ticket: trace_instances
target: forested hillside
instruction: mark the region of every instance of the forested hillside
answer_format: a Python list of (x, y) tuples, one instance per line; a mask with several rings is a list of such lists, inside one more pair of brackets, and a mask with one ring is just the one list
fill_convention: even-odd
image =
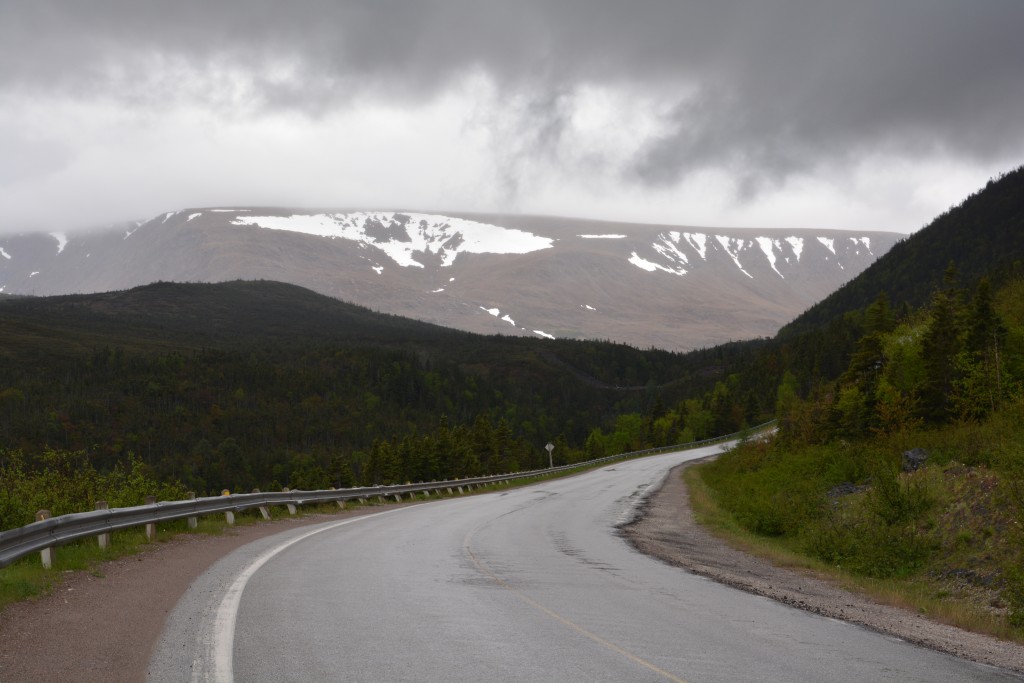
[(986, 604), (996, 621), (1005, 616), (1013, 627), (1024, 627), (1024, 370), (1024, 273), (994, 291), (984, 278), (971, 293), (957, 286), (951, 274), (927, 306), (903, 316), (894, 315), (883, 295), (868, 309), (864, 332), (845, 372), (836, 381), (822, 381), (804, 398), (788, 372), (777, 394), (778, 435), (771, 442), (749, 443), (701, 469), (702, 475), (720, 505), (749, 531), (778, 539), (787, 547), (859, 575), (882, 578), (907, 577), (924, 584), (926, 593)]
[(287, 486), (302, 488), (423, 480), (509, 471), (546, 465), (545, 442), (554, 441), (556, 463), (733, 431), (765, 417), (771, 406), (770, 394), (710, 392), (747, 347), (735, 345), (687, 355), (654, 350), (642, 351), (620, 344), (479, 336), (376, 313), (289, 285), (267, 282), (234, 282), (215, 285), (166, 283), (106, 294), (0, 301), (0, 412), (0, 442), (8, 460), (30, 470), (47, 467), (46, 451), (83, 452), (100, 473), (128, 465), (132, 455), (161, 481), (179, 480), (199, 493)]
[(887, 582), (871, 585), (943, 620), (1006, 637), (1024, 636), (1024, 356), (1024, 182), (1020, 169), (1000, 179), (895, 248), (849, 286), (810, 311), (757, 354), (782, 368), (775, 408), (780, 430), (773, 440), (746, 444), (700, 469), (699, 474), (713, 501), (740, 527), (779, 546), (853, 575)]

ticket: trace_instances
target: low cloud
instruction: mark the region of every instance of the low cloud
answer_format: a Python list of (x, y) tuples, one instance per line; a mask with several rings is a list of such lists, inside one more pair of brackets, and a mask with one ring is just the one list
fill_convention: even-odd
[[(969, 183), (1019, 164), (1024, 156), (1024, 44), (1017, 35), (1024, 22), (1024, 4), (1016, 0), (944, 0), (864, 1), (724, 0), (715, 3), (605, 0), (521, 0), (515, 3), (480, 0), (270, 1), (133, 3), (116, 0), (38, 0), (0, 5), (0, 154), (0, 183), (21, 197), (0, 199), (0, 231), (31, 222), (29, 198), (39, 206), (88, 205), (90, 217), (175, 208), (154, 203), (216, 194), (189, 189), (193, 185), (258, 202), (250, 171), (254, 159), (272, 166), (306, 158), (305, 168), (270, 168), (259, 192), (303, 204), (326, 199), (316, 174), (325, 172), (350, 188), (363, 184), (366, 200), (427, 201), (407, 173), (394, 173), (392, 190), (366, 189), (359, 176), (388, 183), (382, 164), (422, 166), (427, 155), (436, 154), (437, 203), (537, 210), (558, 203), (567, 213), (586, 214), (588, 206), (607, 203), (607, 191), (661, 206), (714, 178), (724, 208), (731, 200), (744, 206), (720, 212), (723, 222), (755, 206), (781, 205), (776, 194), (864, 178), (865, 162), (896, 164), (925, 184), (938, 167)], [(104, 200), (74, 192), (75, 183), (98, 174), (127, 185)], [(891, 199), (891, 222), (912, 230), (920, 219), (908, 200)], [(600, 115), (620, 123), (597, 136), (587, 119), (597, 110), (594, 92), (611, 108)], [(104, 163), (124, 165), (133, 154), (145, 157), (130, 175)], [(186, 149), (197, 167), (166, 161)], [(278, 136), (313, 148), (289, 152)], [(238, 144), (243, 131), (266, 135), (271, 137)], [(355, 193), (338, 186), (337, 201), (350, 201)], [(437, 138), (464, 150), (436, 150)], [(368, 137), (380, 144), (375, 153), (359, 141)], [(595, 188), (592, 200), (581, 199), (587, 185)], [(236, 154), (235, 165), (216, 155)]]

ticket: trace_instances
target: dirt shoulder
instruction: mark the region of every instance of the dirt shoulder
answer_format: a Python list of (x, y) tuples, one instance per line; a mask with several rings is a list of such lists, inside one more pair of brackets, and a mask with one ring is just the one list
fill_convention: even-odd
[(621, 529), (624, 537), (639, 551), (718, 582), (824, 616), (844, 620), (930, 648), (971, 660), (1024, 673), (1024, 647), (934, 622), (917, 613), (876, 603), (867, 598), (844, 590), (810, 572), (774, 566), (766, 561), (730, 547), (707, 531), (695, 521), (690, 508), (688, 491), (681, 475), (682, 469), (693, 463), (685, 463), (670, 472), (663, 485), (646, 499), (636, 520)]

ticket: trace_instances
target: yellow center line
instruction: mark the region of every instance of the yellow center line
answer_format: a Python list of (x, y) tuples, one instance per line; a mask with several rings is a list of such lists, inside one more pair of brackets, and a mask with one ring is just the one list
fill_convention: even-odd
[(464, 539), (463, 546), (466, 553), (476, 568), (500, 586), (512, 592), (516, 597), (560, 623), (593, 641), (623, 656), (633, 662), (652, 671), (670, 681), (677, 683), (688, 683), (683, 679), (674, 675), (586, 629), (536, 601), (498, 576), (479, 560), (470, 547), (470, 541), (480, 526), (469, 532)]

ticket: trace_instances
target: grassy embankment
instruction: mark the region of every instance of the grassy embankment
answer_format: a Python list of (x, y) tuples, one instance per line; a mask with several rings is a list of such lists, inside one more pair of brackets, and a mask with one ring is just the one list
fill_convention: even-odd
[[(918, 611), (938, 621), (1024, 643), (1024, 401), (1018, 400), (982, 423), (960, 423), (937, 429), (919, 430), (857, 443), (795, 446), (752, 441), (713, 461), (685, 471), (696, 519), (735, 545), (781, 565), (811, 569), (849, 589), (867, 594), (878, 601)], [(925, 467), (904, 473), (901, 453), (916, 446), (930, 453)]]

